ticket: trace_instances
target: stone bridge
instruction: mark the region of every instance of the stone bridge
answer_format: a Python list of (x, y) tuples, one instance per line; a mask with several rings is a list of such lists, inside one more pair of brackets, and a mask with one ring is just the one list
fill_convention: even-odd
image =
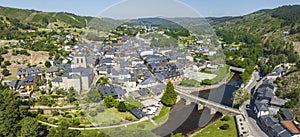
[(214, 102), (206, 99), (202, 98), (199, 97), (185, 92), (179, 89), (175, 89), (176, 93), (179, 95), (180, 99), (184, 99), (186, 103), (186, 105), (188, 105), (192, 103), (196, 103), (198, 106), (198, 110), (200, 110), (206, 107), (210, 109), (210, 114), (214, 114), (218, 111), (225, 115), (229, 115), (233, 116), (237, 115), (241, 115), (242, 113), (237, 109), (226, 106), (219, 103)]
[(243, 73), (245, 70), (246, 69), (236, 67), (230, 66), (230, 70), (232, 71), (239, 72)]

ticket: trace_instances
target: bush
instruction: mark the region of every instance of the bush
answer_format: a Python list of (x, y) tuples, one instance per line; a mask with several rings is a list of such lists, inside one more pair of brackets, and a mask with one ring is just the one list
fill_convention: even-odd
[(52, 112), (51, 110), (52, 116), (58, 116), (60, 113), (58, 111), (54, 110)]
[(2, 73), (4, 76), (8, 76), (11, 75), (10, 71), (6, 68), (4, 68), (2, 72)]
[(50, 62), (49, 61), (45, 61), (45, 65), (44, 63), (45, 67), (50, 68), (52, 66)]
[(229, 121), (230, 119), (230, 117), (229, 116), (225, 116), (220, 120), (223, 121)]
[(220, 128), (220, 129), (225, 130), (227, 130), (229, 128), (229, 124), (225, 124), (227, 123), (223, 124)]
[(123, 101), (119, 103), (117, 107), (118, 111), (121, 112), (126, 112), (127, 108), (126, 110), (126, 106), (124, 102)]
[(97, 116), (97, 112), (96, 111), (93, 111), (89, 112), (89, 114), (92, 118), (93, 117)]
[(125, 120), (132, 121), (134, 120), (134, 117), (130, 116), (126, 116), (125, 119)]
[(100, 113), (103, 112), (104, 112), (105, 108), (105, 106), (100, 105), (96, 107), (96, 111)]

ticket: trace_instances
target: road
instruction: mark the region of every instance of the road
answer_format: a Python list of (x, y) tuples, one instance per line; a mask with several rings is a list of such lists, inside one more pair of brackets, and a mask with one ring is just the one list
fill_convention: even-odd
[(250, 100), (248, 100), (244, 102), (240, 107), (240, 109), (244, 114), (246, 121), (248, 124), (250, 132), (250, 136), (253, 137), (268, 137), (268, 135), (260, 128), (260, 124), (261, 125), (252, 109), (250, 109), (251, 107), (250, 105), (250, 108), (247, 108), (246, 105), (250, 103)]
[(252, 73), (252, 76), (248, 83), (245, 87), (245, 89), (251, 93), (251, 89), (257, 85), (257, 80), (259, 80), (260, 76), (259, 77), (259, 72), (255, 71)]
[[(253, 137), (268, 137), (268, 135), (264, 131), (262, 127), (261, 129), (261, 125), (255, 114), (253, 110), (253, 106), (254, 105), (250, 104), (250, 100), (247, 100), (241, 105), (239, 109), (241, 110), (244, 115), (249, 127), (250, 132), (250, 136)], [(254, 90), (260, 85), (261, 85), (264, 78), (258, 82), (256, 81), (258, 81), (260, 77), (258, 72), (256, 71), (254, 71), (250, 80), (246, 86), (245, 85), (245, 90), (246, 90), (250, 93), (255, 93), (250, 91)], [(249, 105), (250, 108), (247, 108), (246, 105)]]

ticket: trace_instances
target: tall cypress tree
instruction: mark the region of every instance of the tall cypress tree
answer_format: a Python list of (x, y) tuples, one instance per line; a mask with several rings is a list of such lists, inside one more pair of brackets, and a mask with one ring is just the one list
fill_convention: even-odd
[(177, 97), (176, 93), (174, 89), (174, 87), (172, 83), (172, 82), (169, 81), (167, 84), (164, 94), (161, 99), (161, 101), (164, 105), (169, 106), (171, 106), (175, 104), (177, 99)]

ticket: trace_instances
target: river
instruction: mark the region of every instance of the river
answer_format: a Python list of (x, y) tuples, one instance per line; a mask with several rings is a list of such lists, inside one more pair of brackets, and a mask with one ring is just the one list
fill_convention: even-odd
[[(207, 108), (203, 108), (205, 109), (199, 111), (196, 104), (187, 105), (186, 106), (184, 101), (179, 101), (179, 102), (175, 104), (172, 108), (170, 112), (169, 118), (167, 122), (161, 126), (153, 130), (154, 133), (160, 136), (170, 136), (172, 132), (173, 134), (180, 133), (186, 135), (193, 132), (198, 130), (204, 127), (211, 122), (215, 121), (217, 119), (223, 115), (221, 113), (217, 113), (213, 115), (210, 115), (209, 111)], [(232, 93), (238, 89), (241, 86), (242, 82), (239, 74), (236, 73), (230, 81), (225, 85), (223, 85), (218, 88), (211, 90), (197, 92), (191, 93), (193, 94), (222, 104), (231, 107), (233, 102), (232, 95)]]

